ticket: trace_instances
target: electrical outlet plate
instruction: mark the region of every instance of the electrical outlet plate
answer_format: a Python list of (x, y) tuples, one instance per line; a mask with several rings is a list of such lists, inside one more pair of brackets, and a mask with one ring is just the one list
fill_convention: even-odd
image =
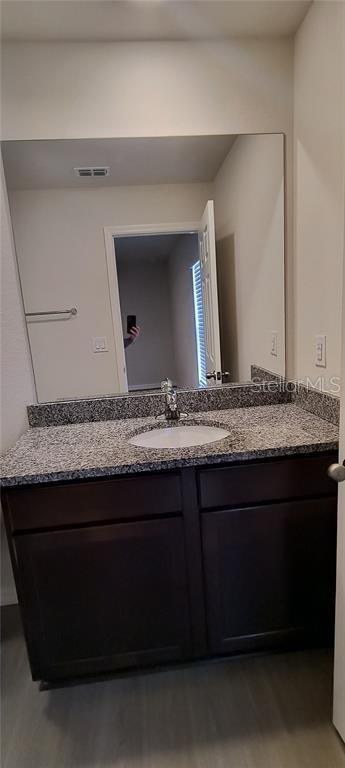
[(318, 367), (326, 367), (326, 335), (315, 335), (315, 365)]

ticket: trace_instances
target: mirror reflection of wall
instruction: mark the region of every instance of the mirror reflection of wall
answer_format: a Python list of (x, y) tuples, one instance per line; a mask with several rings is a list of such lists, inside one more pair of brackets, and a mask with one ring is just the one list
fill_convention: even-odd
[[(220, 323), (222, 366), (224, 370), (231, 370), (231, 381), (242, 381), (250, 378), (250, 365), (254, 362), (277, 375), (285, 375), (284, 256), (284, 194), (283, 137), (279, 135), (238, 136), (215, 178), (214, 191), (217, 250), (218, 291), (220, 311)], [(272, 337), (277, 339), (276, 354), (272, 354)]]
[[(39, 402), (156, 388), (167, 375), (181, 388), (249, 380), (252, 363), (283, 376), (285, 372), (284, 241), (284, 140), (281, 134), (270, 135), (174, 137), (170, 138), (3, 142), (2, 148), (25, 312), (39, 314), (26, 317)], [(124, 339), (127, 335), (127, 315), (135, 315), (141, 332), (137, 341), (124, 349)], [(75, 168), (104, 167), (106, 175), (79, 176)], [(77, 307), (77, 314), (56, 315), (51, 311)], [(111, 277), (115, 270), (119, 289)], [(195, 299), (199, 289), (199, 306)]]

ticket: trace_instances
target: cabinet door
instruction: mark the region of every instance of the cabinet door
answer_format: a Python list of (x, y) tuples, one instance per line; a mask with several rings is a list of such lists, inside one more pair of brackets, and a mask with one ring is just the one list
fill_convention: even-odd
[(186, 570), (182, 518), (108, 525), (41, 533), (23, 534), (15, 537), (21, 602), (32, 670), (34, 678), (54, 679), (74, 675), (162, 662), (187, 657), (190, 651), (190, 631), (187, 598)]
[(327, 498), (205, 513), (202, 516), (202, 529), (209, 641), (213, 654), (301, 644), (318, 644), (329, 640), (333, 636), (334, 618), (336, 520), (336, 500)]

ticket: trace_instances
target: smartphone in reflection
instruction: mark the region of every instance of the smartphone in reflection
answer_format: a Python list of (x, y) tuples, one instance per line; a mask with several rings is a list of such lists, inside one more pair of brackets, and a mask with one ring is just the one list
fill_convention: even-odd
[(137, 324), (136, 321), (136, 315), (127, 315), (127, 333), (130, 333), (131, 329)]

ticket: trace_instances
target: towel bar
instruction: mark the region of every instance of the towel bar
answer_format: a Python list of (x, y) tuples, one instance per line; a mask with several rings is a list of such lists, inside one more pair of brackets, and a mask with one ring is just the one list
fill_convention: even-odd
[(73, 307), (71, 309), (61, 310), (44, 311), (40, 312), (33, 312), (25, 313), (26, 318), (27, 317), (52, 315), (62, 315), (66, 314), (75, 316), (77, 313), (77, 308)]

